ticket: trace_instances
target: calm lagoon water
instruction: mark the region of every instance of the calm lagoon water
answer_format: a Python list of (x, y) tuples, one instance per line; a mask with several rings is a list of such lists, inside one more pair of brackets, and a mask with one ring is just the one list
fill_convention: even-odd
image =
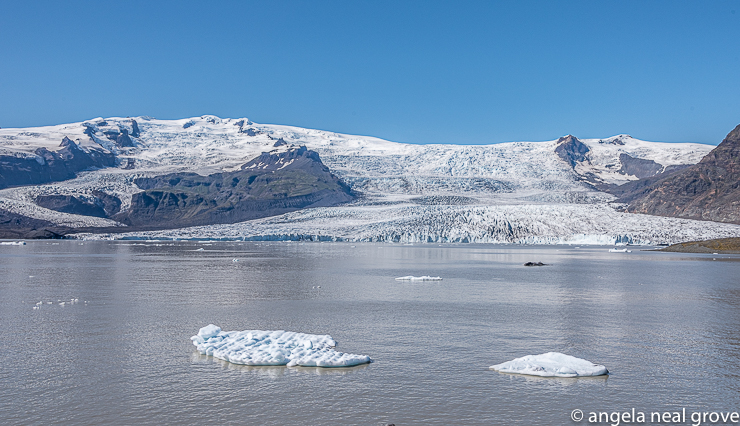
[[(740, 256), (656, 253), (633, 249), (632, 253), (609, 253), (606, 247), (527, 247), (480, 245), (406, 245), (402, 244), (70, 241), (30, 241), (24, 246), (0, 246), (0, 339), (0, 416), (4, 424), (110, 424), (395, 425), (571, 425), (571, 410), (596, 411), (740, 411)], [(286, 330), (332, 335), (341, 351), (370, 355), (375, 362), (362, 367), (335, 369), (236, 366), (197, 354), (189, 338), (210, 322), (229, 330)], [(555, 350), (605, 365), (612, 373), (607, 377), (584, 379), (547, 379), (496, 373), (487, 367), (518, 357)], [(406, 275), (440, 275), (442, 282), (398, 282), (393, 278)], [(550, 266), (524, 268), (526, 261), (543, 261)], [(80, 299), (78, 304), (59, 306), (57, 300)], [(34, 310), (36, 301), (55, 301)]]

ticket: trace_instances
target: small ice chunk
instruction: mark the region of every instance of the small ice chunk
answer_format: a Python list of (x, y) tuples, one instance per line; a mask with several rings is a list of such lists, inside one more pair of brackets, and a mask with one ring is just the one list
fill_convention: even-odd
[(395, 280), (404, 281), (441, 281), (442, 279), (441, 277), (423, 276), (418, 277), (414, 276), (405, 276), (403, 277), (399, 277), (395, 278)]
[(9, 245), (18, 246), (25, 245), (27, 244), (23, 241), (15, 241), (11, 242), (0, 242), (0, 245)]
[(329, 367), (345, 367), (371, 363), (370, 356), (344, 353), (335, 350), (336, 341), (328, 335), (315, 335), (281, 330), (273, 331), (252, 330), (223, 332), (219, 327), (212, 324), (201, 329), (197, 335), (190, 338), (200, 353), (236, 364), (256, 366), (281, 365), (294, 366)]
[(491, 366), (490, 369), (501, 372), (548, 377), (577, 377), (606, 375), (609, 371), (602, 365), (598, 365), (586, 360), (555, 352), (550, 352), (545, 354), (535, 355), (529, 355), (503, 363)]
[(215, 325), (211, 324), (208, 324), (210, 325), (204, 327), (199, 330), (198, 335), (202, 338), (206, 340), (217, 335), (220, 331), (221, 333), (221, 328)]

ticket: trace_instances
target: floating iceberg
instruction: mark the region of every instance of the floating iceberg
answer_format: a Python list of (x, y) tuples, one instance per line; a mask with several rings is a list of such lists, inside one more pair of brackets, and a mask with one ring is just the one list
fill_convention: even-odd
[(405, 276), (403, 277), (399, 277), (395, 278), (395, 280), (404, 281), (441, 281), (442, 279), (441, 277), (423, 276), (418, 277), (414, 276)]
[(315, 367), (346, 367), (369, 363), (372, 361), (369, 356), (343, 353), (335, 350), (337, 343), (328, 335), (314, 335), (280, 330), (274, 331), (251, 330), (223, 332), (220, 327), (211, 324), (200, 329), (197, 335), (190, 338), (200, 353), (236, 364), (255, 366), (277, 366), (281, 365)]
[(22, 245), (26, 245), (27, 244), (23, 241), (14, 241), (12, 242), (0, 242), (0, 245), (14, 245), (18, 246)]
[(611, 248), (613, 249), (609, 249), (609, 252), (614, 253), (631, 253), (631, 250), (623, 249)]
[(594, 364), (589, 361), (560, 353), (553, 352), (537, 355), (529, 355), (500, 364), (491, 366), (490, 369), (500, 372), (548, 377), (571, 377), (598, 376), (608, 374), (608, 370), (602, 365)]

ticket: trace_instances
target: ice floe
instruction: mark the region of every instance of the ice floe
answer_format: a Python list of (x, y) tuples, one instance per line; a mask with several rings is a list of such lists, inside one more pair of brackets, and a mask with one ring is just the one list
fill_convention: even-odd
[(12, 245), (17, 246), (26, 245), (26, 242), (22, 241), (14, 241), (10, 242), (0, 242), (0, 245)]
[(535, 355), (529, 355), (496, 365), (491, 366), (490, 369), (500, 372), (547, 377), (577, 377), (606, 375), (609, 371), (602, 365), (598, 365), (586, 360), (555, 352), (550, 352), (545, 354)]
[(395, 278), (395, 280), (402, 281), (441, 281), (442, 279), (441, 277), (437, 276), (438, 277), (426, 276), (402, 276), (404, 277), (399, 277)]
[(625, 249), (611, 248), (613, 249), (609, 249), (609, 252), (614, 253), (631, 253), (631, 250)]
[(371, 357), (364, 355), (350, 354), (336, 351), (337, 342), (328, 335), (317, 335), (286, 331), (281, 330), (275, 331), (249, 330), (223, 332), (219, 326), (211, 324), (200, 329), (197, 335), (191, 338), (199, 353), (236, 364), (256, 366), (274, 366), (285, 365), (289, 367), (295, 366), (316, 367), (345, 367), (371, 363)]

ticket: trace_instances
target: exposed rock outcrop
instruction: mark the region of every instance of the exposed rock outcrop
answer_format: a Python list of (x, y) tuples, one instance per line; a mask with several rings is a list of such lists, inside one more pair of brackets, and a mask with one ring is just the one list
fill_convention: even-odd
[(574, 136), (568, 135), (568, 136), (559, 138), (557, 142), (557, 146), (555, 150), (558, 156), (567, 162), (574, 168), (578, 162), (582, 162), (587, 160), (586, 154), (590, 151), (589, 147), (584, 144)]
[(59, 238), (69, 231), (69, 228), (64, 227), (60, 227), (50, 222), (25, 216), (2, 209), (0, 209), (0, 239), (8, 239), (25, 238), (29, 239), (36, 238)]
[(34, 151), (35, 157), (19, 157), (8, 155), (0, 155), (0, 188), (25, 185), (40, 184), (57, 181), (61, 181), (74, 178), (77, 172), (87, 169), (109, 167), (115, 166), (116, 158), (114, 154), (100, 149), (94, 149), (84, 150), (69, 138), (65, 137), (60, 144), (61, 150), (51, 151), (45, 148), (39, 148)]
[(44, 195), (36, 197), (35, 202), (39, 206), (60, 212), (87, 216), (102, 217), (109, 217), (114, 215), (120, 211), (121, 204), (121, 200), (114, 196), (101, 191), (93, 191), (92, 197), (84, 197), (69, 195)]
[(723, 222), (740, 223), (740, 125), (738, 125), (719, 145), (702, 159), (699, 163), (660, 179), (641, 189), (636, 193), (627, 194), (618, 201), (629, 202), (628, 211), (639, 213)]
[(316, 152), (301, 147), (282, 152), (264, 153), (242, 166), (240, 170), (203, 176), (193, 173), (181, 173), (137, 179), (136, 184), (145, 191), (133, 195), (131, 208), (111, 217), (125, 224), (139, 228), (167, 228), (219, 223), (232, 223), (280, 214), (307, 207), (336, 205), (355, 199), (348, 187), (335, 176), (324, 166)]
[(659, 251), (690, 253), (720, 253), (724, 254), (731, 253), (740, 253), (740, 238), (724, 238), (718, 239), (678, 243), (662, 249)]

